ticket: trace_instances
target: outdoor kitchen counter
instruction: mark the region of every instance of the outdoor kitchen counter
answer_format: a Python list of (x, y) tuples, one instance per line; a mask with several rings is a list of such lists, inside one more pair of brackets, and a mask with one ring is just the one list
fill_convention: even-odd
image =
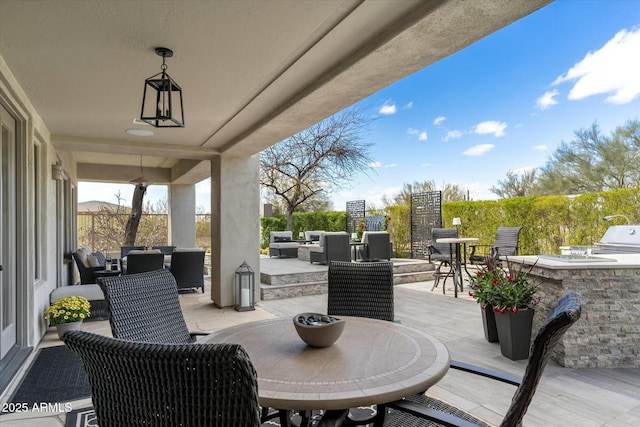
[(594, 254), (594, 257), (606, 258), (614, 261), (598, 261), (570, 262), (544, 258), (536, 256), (519, 256), (509, 257), (510, 261), (524, 264), (523, 270), (532, 282), (539, 285), (542, 300), (536, 309), (534, 320), (534, 331), (542, 326), (555, 302), (566, 293), (572, 291), (579, 295), (582, 306), (582, 317), (562, 338), (551, 358), (566, 367), (597, 367), (601, 368), (640, 367), (640, 254)]

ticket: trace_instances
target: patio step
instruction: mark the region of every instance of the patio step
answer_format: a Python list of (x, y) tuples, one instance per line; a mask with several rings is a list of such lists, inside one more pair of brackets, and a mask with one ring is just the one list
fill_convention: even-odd
[[(300, 296), (322, 294), (327, 292), (327, 269), (323, 269), (318, 271), (311, 271), (290, 273), (272, 274), (261, 273), (261, 283), (260, 287), (262, 300), (270, 300), (295, 297)], [(407, 261), (396, 261), (394, 263), (394, 285), (419, 282), (433, 280), (433, 274), (434, 268), (433, 264), (413, 260)]]

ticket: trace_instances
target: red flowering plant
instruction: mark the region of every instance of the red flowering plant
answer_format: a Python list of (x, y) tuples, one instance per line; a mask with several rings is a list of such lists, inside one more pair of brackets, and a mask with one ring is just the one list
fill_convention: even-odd
[(390, 228), (391, 224), (391, 216), (387, 215), (385, 215), (384, 218), (382, 228), (383, 231), (387, 231)]
[(531, 266), (527, 272), (523, 271), (523, 264), (517, 264), (506, 259), (506, 269), (498, 265), (495, 259), (490, 256), (485, 267), (470, 278), (469, 293), (484, 308), (488, 305), (492, 306), (494, 312), (503, 313), (510, 311), (515, 313), (519, 310), (533, 307), (539, 303), (540, 299), (537, 295), (538, 287), (527, 279), (527, 274), (535, 265)]

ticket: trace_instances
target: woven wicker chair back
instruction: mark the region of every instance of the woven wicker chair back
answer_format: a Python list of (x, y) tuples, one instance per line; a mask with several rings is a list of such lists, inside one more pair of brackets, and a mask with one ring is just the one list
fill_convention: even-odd
[(164, 255), (158, 251), (157, 253), (129, 253), (127, 256), (127, 274), (133, 274), (157, 270), (164, 268)]
[(430, 260), (440, 260), (449, 261), (453, 254), (453, 259), (455, 259), (455, 246), (448, 243), (438, 243), (436, 239), (447, 238), (458, 238), (458, 232), (457, 228), (432, 228), (432, 242), (431, 246), (432, 252), (430, 256)]
[(393, 263), (389, 262), (363, 263), (331, 261), (328, 270), (328, 301), (327, 314), (332, 315), (341, 315), (362, 317), (394, 321)]
[(118, 277), (98, 277), (98, 283), (102, 289), (110, 311), (109, 319), (113, 337), (128, 340), (145, 342), (166, 343), (187, 343), (192, 341), (180, 306), (175, 278), (168, 270), (164, 269), (150, 272), (123, 275)]
[(514, 256), (518, 254), (519, 235), (522, 227), (498, 227), (496, 234), (496, 240), (494, 244), (494, 256)]
[(178, 289), (191, 288), (201, 288), (204, 294), (204, 263), (205, 251), (174, 251), (171, 260), (171, 272), (175, 278)]
[(82, 359), (92, 390), (92, 400), (99, 427), (117, 427), (139, 425), (162, 427), (189, 426), (211, 426), (258, 427), (260, 423), (256, 372), (246, 352), (239, 344), (193, 344), (173, 345), (131, 342), (82, 331), (66, 332), (63, 338), (64, 343)]

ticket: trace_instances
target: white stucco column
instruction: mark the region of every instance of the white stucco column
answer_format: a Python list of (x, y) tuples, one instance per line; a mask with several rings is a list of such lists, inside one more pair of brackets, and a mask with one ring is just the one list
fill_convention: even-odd
[(235, 304), (234, 293), (234, 272), (245, 260), (255, 273), (255, 301), (259, 299), (260, 270), (259, 259), (259, 200), (259, 154), (248, 157), (218, 156), (211, 160), (211, 211), (212, 215), (211, 238), (212, 249), (211, 300), (219, 307), (231, 306)]
[(168, 186), (168, 198), (169, 220), (168, 228), (169, 240), (169, 244), (177, 247), (192, 248), (196, 246), (195, 215), (196, 206), (195, 193), (195, 184), (172, 184)]

